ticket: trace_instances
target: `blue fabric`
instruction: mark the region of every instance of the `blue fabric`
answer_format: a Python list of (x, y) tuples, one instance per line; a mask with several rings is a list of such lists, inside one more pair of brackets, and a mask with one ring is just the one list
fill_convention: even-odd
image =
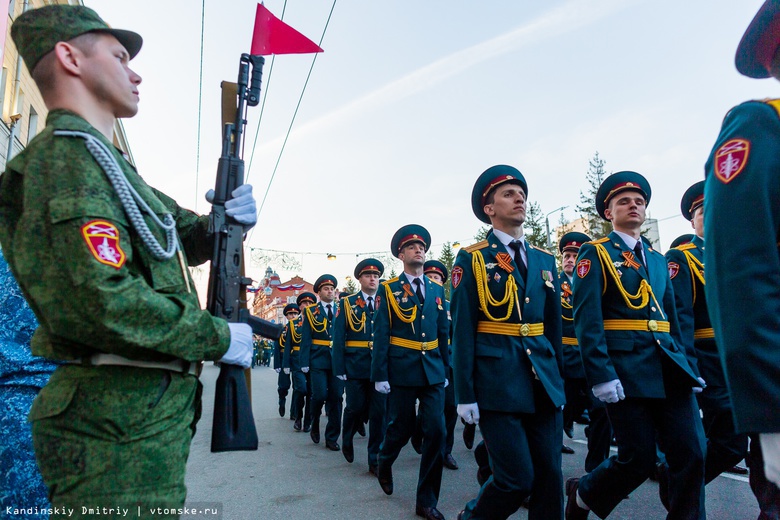
[(31, 354), (30, 341), (37, 324), (33, 313), (27, 304), (0, 250), (0, 502), (0, 510), (5, 511), (8, 506), (13, 510), (22, 510), (13, 518), (28, 519), (48, 519), (47, 510), (50, 506), (47, 498), (47, 490), (37, 466), (32, 446), (31, 429), (26, 419), (34, 398), (47, 381), (57, 365)]

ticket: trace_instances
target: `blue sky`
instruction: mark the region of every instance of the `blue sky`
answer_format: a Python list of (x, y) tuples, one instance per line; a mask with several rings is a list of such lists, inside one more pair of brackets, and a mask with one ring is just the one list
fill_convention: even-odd
[[(608, 171), (635, 170), (648, 177), (654, 191), (648, 214), (659, 220), (662, 246), (691, 228), (679, 213), (680, 198), (689, 185), (703, 178), (703, 167), (728, 108), (746, 100), (778, 96), (778, 84), (741, 77), (732, 65), (736, 45), (762, 0), (630, 1), (626, 0), (514, 1), (394, 1), (338, 0), (299, 112), (256, 229), (248, 243), (253, 247), (316, 253), (294, 255), (303, 267), (292, 273), (272, 264), (284, 279), (297, 273), (312, 281), (325, 271), (342, 279), (351, 272), (361, 252), (388, 251), (391, 235), (403, 224), (420, 223), (432, 233), (434, 257), (443, 241), (470, 243), (480, 224), (471, 212), (469, 199), (474, 180), (485, 169), (500, 162), (516, 166), (528, 180), (530, 200), (539, 203), (545, 213), (565, 205), (564, 216), (574, 220), (590, 157), (598, 150)], [(198, 164), (198, 108), (202, 2), (136, 0), (131, 4), (109, 0), (86, 0), (111, 26), (139, 31), (146, 43), (132, 66), (143, 78), (139, 115), (124, 122), (134, 156), (143, 178), (188, 207), (209, 211), (202, 194), (213, 184), (220, 149), (219, 82), (235, 81), (240, 53), (249, 49), (256, 2), (206, 0), (200, 147)], [(313, 56), (277, 56), (269, 82), (270, 56), (263, 72), (268, 95), (249, 177), (259, 200), (265, 191)], [(283, 20), (319, 42), (333, 0), (288, 1)], [(247, 167), (261, 111), (256, 107), (248, 113), (246, 159)], [(284, 0), (268, 0), (265, 6), (281, 17)], [(325, 261), (326, 252), (342, 253), (334, 263)], [(258, 278), (267, 266), (257, 265), (249, 273)]]

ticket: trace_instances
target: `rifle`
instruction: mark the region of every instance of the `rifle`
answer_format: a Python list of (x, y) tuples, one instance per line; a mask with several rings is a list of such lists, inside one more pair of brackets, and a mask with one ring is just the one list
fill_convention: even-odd
[[(276, 340), (281, 336), (283, 326), (250, 315), (246, 305), (246, 290), (253, 280), (244, 276), (243, 242), (244, 232), (242, 225), (226, 215), (224, 203), (232, 198), (232, 192), (244, 182), (244, 163), (241, 152), (242, 135), (245, 124), (245, 106), (256, 106), (259, 102), (262, 71), (264, 57), (257, 55), (241, 54), (237, 84), (222, 82), (223, 96), (223, 114), (226, 107), (230, 110), (235, 106), (235, 119), (224, 123), (222, 151), (218, 164), (215, 190), (210, 217), (209, 232), (215, 239), (208, 287), (207, 308), (210, 313), (229, 322), (241, 322), (249, 324), (255, 334)], [(254, 450), (258, 449), (258, 441), (244, 369), (238, 366), (220, 363), (220, 373), (216, 385), (211, 448), (211, 452)], [(252, 69), (250, 82), (249, 68), (251, 64)]]

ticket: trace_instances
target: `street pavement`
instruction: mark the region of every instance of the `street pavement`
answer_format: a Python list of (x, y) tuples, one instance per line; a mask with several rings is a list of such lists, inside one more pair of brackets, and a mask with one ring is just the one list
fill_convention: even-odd
[[(196, 518), (229, 520), (384, 519), (415, 519), (415, 493), (420, 456), (407, 444), (393, 467), (394, 494), (386, 497), (375, 478), (368, 473), (366, 449), (368, 438), (355, 437), (355, 463), (348, 464), (341, 453), (327, 450), (323, 440), (316, 446), (307, 433), (295, 432), (289, 419), (289, 397), (285, 417), (279, 417), (276, 391), (277, 375), (273, 368), (259, 367), (252, 370), (252, 390), (253, 410), (259, 438), (259, 450), (247, 452), (210, 453), (215, 381), (220, 369), (208, 362), (201, 377), (204, 387), (202, 417), (192, 444), (187, 471), (187, 506), (206, 514)], [(707, 487), (706, 507), (708, 520), (755, 520), (760, 512), (746, 477), (729, 475), (719, 477)], [(473, 453), (465, 448), (461, 437), (462, 425), (457, 423), (453, 454), (461, 469), (444, 471), (438, 509), (449, 519), (454, 520), (457, 514), (478, 491)], [(666, 516), (658, 498), (658, 484), (648, 480), (618, 506), (609, 518), (617, 520), (662, 520)], [(583, 427), (576, 424), (574, 439), (564, 439), (577, 453), (563, 456), (563, 479), (583, 474), (586, 449)], [(527, 519), (527, 510), (520, 509), (511, 519)], [(323, 435), (326, 420), (323, 416), (321, 427)], [(478, 430), (475, 445), (480, 439)]]

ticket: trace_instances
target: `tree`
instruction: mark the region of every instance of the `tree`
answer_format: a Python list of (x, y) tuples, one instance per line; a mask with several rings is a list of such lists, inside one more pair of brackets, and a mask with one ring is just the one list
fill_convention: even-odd
[(540, 205), (536, 202), (531, 202), (528, 206), (524, 228), (525, 240), (532, 245), (543, 249), (547, 249), (546, 227), (545, 218)]
[[(443, 246), (440, 254), (438, 260), (444, 264), (447, 269), (448, 273), (451, 273), (455, 260), (455, 255), (450, 242), (445, 242)], [(450, 299), (451, 285), (451, 281), (449, 277), (444, 285), (445, 294), (445, 298), (449, 300)]]
[(586, 192), (580, 191), (580, 205), (577, 206), (577, 210), (582, 218), (586, 220), (588, 229), (588, 233), (594, 240), (608, 235), (612, 230), (611, 224), (601, 218), (596, 209), (595, 201), (598, 188), (606, 177), (612, 174), (606, 172), (604, 168), (605, 161), (600, 158), (598, 152), (595, 152), (594, 157), (589, 160), (589, 168), (586, 174), (586, 178), (588, 185)]
[(559, 250), (559, 243), (561, 238), (567, 233), (574, 230), (574, 226), (569, 222), (566, 219), (562, 212), (559, 217), (558, 225), (556, 229), (556, 234), (552, 243), (551, 252), (556, 256), (556, 262), (559, 272), (562, 268), (562, 255)]
[(491, 229), (491, 225), (487, 225), (485, 226), (481, 226), (479, 230), (477, 232), (474, 237), (476, 241), (480, 241), (485, 240), (487, 236)]
[(354, 279), (350, 276), (348, 277), (347, 278), (347, 282), (344, 291), (350, 294), (350, 295), (354, 294), (358, 291), (358, 287)]

